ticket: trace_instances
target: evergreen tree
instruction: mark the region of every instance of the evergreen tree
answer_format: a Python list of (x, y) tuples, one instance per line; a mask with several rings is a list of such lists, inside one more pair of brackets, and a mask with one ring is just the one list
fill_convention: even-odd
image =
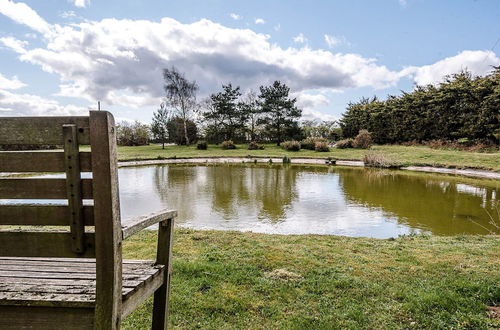
[(278, 145), (287, 137), (287, 131), (297, 131), (293, 128), (299, 127), (297, 121), (301, 116), (302, 111), (295, 106), (296, 100), (297, 99), (289, 97), (289, 87), (279, 81), (275, 81), (271, 86), (261, 86), (260, 89), (259, 102), (263, 116), (259, 121), (264, 124), (271, 134)]
[(162, 103), (159, 109), (155, 112), (153, 114), (152, 122), (151, 127), (151, 131), (155, 139), (158, 140), (162, 143), (162, 149), (164, 149), (168, 136), (168, 129), (167, 125), (169, 120), (169, 113), (166, 108), (164, 103)]

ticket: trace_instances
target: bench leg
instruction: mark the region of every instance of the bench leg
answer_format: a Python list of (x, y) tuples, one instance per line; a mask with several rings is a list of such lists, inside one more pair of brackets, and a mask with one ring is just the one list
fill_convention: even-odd
[(172, 245), (173, 237), (174, 219), (169, 219), (159, 224), (157, 254), (157, 264), (165, 265), (164, 272), (164, 278), (163, 285), (158, 288), (155, 292), (154, 297), (153, 316), (152, 329), (157, 330), (162, 330), (167, 329), (168, 321), (168, 303), (170, 287), (170, 282), (172, 262)]

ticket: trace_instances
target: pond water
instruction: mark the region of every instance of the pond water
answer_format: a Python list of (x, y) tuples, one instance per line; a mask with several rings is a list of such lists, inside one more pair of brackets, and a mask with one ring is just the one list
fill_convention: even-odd
[(475, 180), (449, 176), (413, 173), (404, 171), (318, 166), (278, 165), (208, 165), (177, 165), (128, 167), (119, 169), (120, 192), (122, 215), (124, 219), (149, 213), (164, 208), (177, 209), (179, 213), (177, 224), (191, 228), (248, 231), (285, 234), (327, 234), (384, 238), (413, 233), (426, 233), (438, 235), (473, 234), (487, 234), (489, 230), (493, 230), (488, 213), (495, 217), (500, 182), (491, 180)]

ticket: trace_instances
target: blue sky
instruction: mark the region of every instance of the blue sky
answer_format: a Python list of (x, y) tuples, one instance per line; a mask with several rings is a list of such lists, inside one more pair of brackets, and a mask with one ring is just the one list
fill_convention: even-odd
[(84, 113), (99, 100), (120, 119), (137, 119), (148, 123), (162, 97), (161, 69), (174, 65), (200, 84), (200, 99), (219, 89), (221, 84), (231, 82), (246, 91), (279, 79), (290, 85), (306, 119), (334, 119), (339, 117), (348, 102), (357, 100), (362, 96), (384, 96), (411, 90), (415, 84), (439, 83), (443, 76), (466, 68), (478, 75), (486, 74), (493, 65), (500, 65), (500, 0), (468, 0), (432, 1), (428, 0), (326, 1), (193, 1), (123, 1), (72, 0), (16, 1), (0, 0), (0, 115), (55, 115)]

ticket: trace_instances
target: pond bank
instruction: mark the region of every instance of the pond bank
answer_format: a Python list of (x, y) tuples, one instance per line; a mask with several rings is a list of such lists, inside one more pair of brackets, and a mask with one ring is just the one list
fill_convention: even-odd
[[(195, 164), (200, 163), (268, 163), (272, 160), (272, 163), (278, 164), (283, 162), (283, 158), (269, 157), (194, 157), (190, 158), (181, 158), (125, 161), (120, 161), (118, 165), (121, 167), (149, 165), (174, 164), (191, 163)], [(424, 166), (406, 166), (399, 169), (403, 170), (456, 175), (477, 178), (494, 179), (500, 180), (500, 173), (492, 171), (472, 169), (458, 169)], [(291, 164), (297, 164), (326, 165), (326, 158), (291, 158)], [(364, 167), (363, 161), (337, 160), (335, 165), (346, 166)]]
[[(313, 235), (273, 235), (250, 233), (193, 230), (176, 228), (174, 236), (170, 327), (175, 328), (203, 328), (210, 329), (233, 328), (255, 328), (280, 329), (299, 328), (322, 329), (343, 328), (416, 328), (420, 329), (453, 328), (485, 329), (498, 327), (500, 322), (488, 316), (488, 306), (499, 306), (500, 276), (498, 265), (500, 246), (499, 236), (464, 236), (448, 237), (426, 236), (405, 236), (392, 239), (376, 239)], [(124, 242), (124, 257), (131, 259), (154, 259), (156, 232), (144, 231)], [(123, 325), (123, 329), (144, 329), (149, 327), (152, 304), (150, 300), (127, 318)]]

